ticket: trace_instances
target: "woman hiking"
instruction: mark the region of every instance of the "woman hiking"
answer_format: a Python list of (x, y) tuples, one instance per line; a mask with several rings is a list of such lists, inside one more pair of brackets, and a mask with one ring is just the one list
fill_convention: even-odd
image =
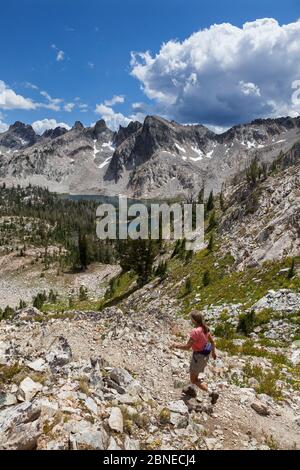
[[(188, 342), (185, 344), (171, 343), (171, 348), (184, 350), (188, 350), (192, 349), (193, 353), (191, 358), (190, 367), (190, 382), (195, 385), (205, 392), (209, 392), (209, 388), (207, 384), (199, 379), (199, 374), (203, 373), (208, 362), (210, 355), (212, 356), (214, 360), (217, 358), (216, 351), (215, 342), (205, 322), (202, 313), (194, 309), (190, 314), (191, 321), (194, 328), (190, 333)], [(215, 404), (219, 396), (219, 394), (215, 392), (210, 393), (211, 403)]]

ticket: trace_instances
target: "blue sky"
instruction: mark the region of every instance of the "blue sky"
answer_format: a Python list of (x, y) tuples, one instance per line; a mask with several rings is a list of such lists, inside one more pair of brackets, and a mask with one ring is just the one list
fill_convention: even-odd
[[(291, 52), (290, 62), (293, 61), (295, 35), (300, 40), (298, 28), (287, 31), (280, 31), (280, 25), (293, 23), (300, 17), (298, 0), (273, 1), (269, 0), (236, 1), (232, 0), (125, 0), (12, 0), (8, 1), (0, 0), (1, 8), (0, 49), (0, 121), (4, 127), (18, 119), (28, 123), (49, 119), (72, 125), (75, 120), (80, 120), (87, 126), (101, 117), (106, 117), (112, 125), (125, 124), (132, 118), (139, 118), (148, 113), (156, 113), (185, 122), (200, 121), (215, 126), (226, 127), (235, 122), (286, 111), (282, 96), (287, 100), (287, 91), (298, 76), (299, 67), (288, 64), (289, 75), (284, 77), (288, 84), (277, 83), (272, 95), (264, 91), (265, 78), (257, 75), (256, 67), (263, 67), (265, 60), (273, 70), (274, 83), (281, 74), (280, 54), (284, 57)], [(248, 62), (241, 65), (241, 49), (235, 50), (238, 65), (225, 70), (225, 81), (220, 70), (224, 70), (224, 63), (215, 65), (224, 58), (217, 59), (218, 40), (221, 48), (228, 32), (223, 29), (212, 31), (208, 39), (203, 36), (177, 51), (175, 40), (180, 44), (194, 33), (216, 24), (230, 23), (233, 27), (242, 28), (245, 22), (252, 22), (261, 18), (272, 18), (278, 21), (279, 28), (271, 24), (270, 35), (279, 35), (274, 47), (280, 55), (275, 64), (270, 59), (269, 52), (260, 43), (256, 56), (247, 57)], [(212, 53), (214, 60), (205, 66), (197, 65), (194, 71), (194, 52), (202, 56), (215, 47)], [(223, 87), (222, 96), (213, 97), (209, 100), (204, 95), (211, 94), (206, 85), (207, 81), (212, 82), (215, 90)], [(131, 63), (131, 51), (149, 52), (147, 60), (139, 56)], [(155, 55), (160, 53), (163, 44), (172, 40), (170, 47), (155, 61)], [(228, 31), (233, 37), (224, 54), (230, 56), (230, 44), (235, 41), (237, 31)], [(232, 98), (236, 89), (229, 85), (233, 80), (238, 84), (240, 96)], [(289, 38), (281, 50), (281, 34)], [(260, 35), (266, 25), (259, 25), (256, 29)], [(243, 47), (247, 52), (247, 41), (254, 41), (247, 36)], [(248, 107), (248, 113), (240, 112), (238, 107)], [(177, 59), (180, 65), (170, 71)], [(208, 41), (202, 52), (202, 44)], [(270, 90), (270, 76), (267, 82)]]

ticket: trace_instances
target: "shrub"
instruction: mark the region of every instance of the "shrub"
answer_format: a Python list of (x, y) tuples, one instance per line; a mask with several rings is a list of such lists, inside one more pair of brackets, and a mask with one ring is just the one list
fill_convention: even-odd
[(218, 337), (224, 338), (227, 339), (231, 339), (234, 337), (235, 333), (235, 331), (233, 327), (228, 323), (220, 323), (218, 324), (217, 324), (214, 330), (214, 334)]
[(88, 292), (86, 287), (82, 285), (81, 284), (79, 291), (79, 299), (80, 301), (84, 301), (88, 300), (88, 295), (87, 291)]
[(255, 314), (254, 310), (251, 310), (251, 311), (240, 315), (239, 320), (238, 326), (237, 327), (237, 331), (242, 333), (246, 335), (247, 336), (252, 332), (255, 326)]

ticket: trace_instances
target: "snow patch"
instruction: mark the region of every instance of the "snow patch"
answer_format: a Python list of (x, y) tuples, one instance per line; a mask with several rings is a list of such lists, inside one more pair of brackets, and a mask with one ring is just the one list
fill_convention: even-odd
[(180, 152), (186, 153), (186, 150), (177, 143), (175, 143), (175, 145), (179, 151), (182, 151)]
[(191, 157), (189, 158), (193, 161), (197, 161), (202, 160), (204, 155), (202, 151), (197, 147), (191, 146), (193, 147), (191, 147), (193, 151), (197, 154), (198, 154), (198, 157)]
[(116, 150), (115, 149), (113, 146), (111, 141), (107, 143), (103, 143), (101, 147), (102, 147), (101, 151), (102, 151), (106, 148), (107, 148), (112, 151)]
[(100, 169), (107, 165), (110, 161), (112, 157), (107, 157), (109, 158), (105, 158), (107, 159), (99, 165), (99, 167)]

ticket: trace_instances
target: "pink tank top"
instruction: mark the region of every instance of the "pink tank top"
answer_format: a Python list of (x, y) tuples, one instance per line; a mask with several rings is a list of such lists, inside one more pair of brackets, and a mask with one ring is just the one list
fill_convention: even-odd
[(208, 341), (208, 334), (204, 332), (202, 327), (197, 327), (190, 332), (190, 338), (194, 340), (193, 344), (192, 345), (192, 350), (195, 351), (202, 351), (207, 343)]

